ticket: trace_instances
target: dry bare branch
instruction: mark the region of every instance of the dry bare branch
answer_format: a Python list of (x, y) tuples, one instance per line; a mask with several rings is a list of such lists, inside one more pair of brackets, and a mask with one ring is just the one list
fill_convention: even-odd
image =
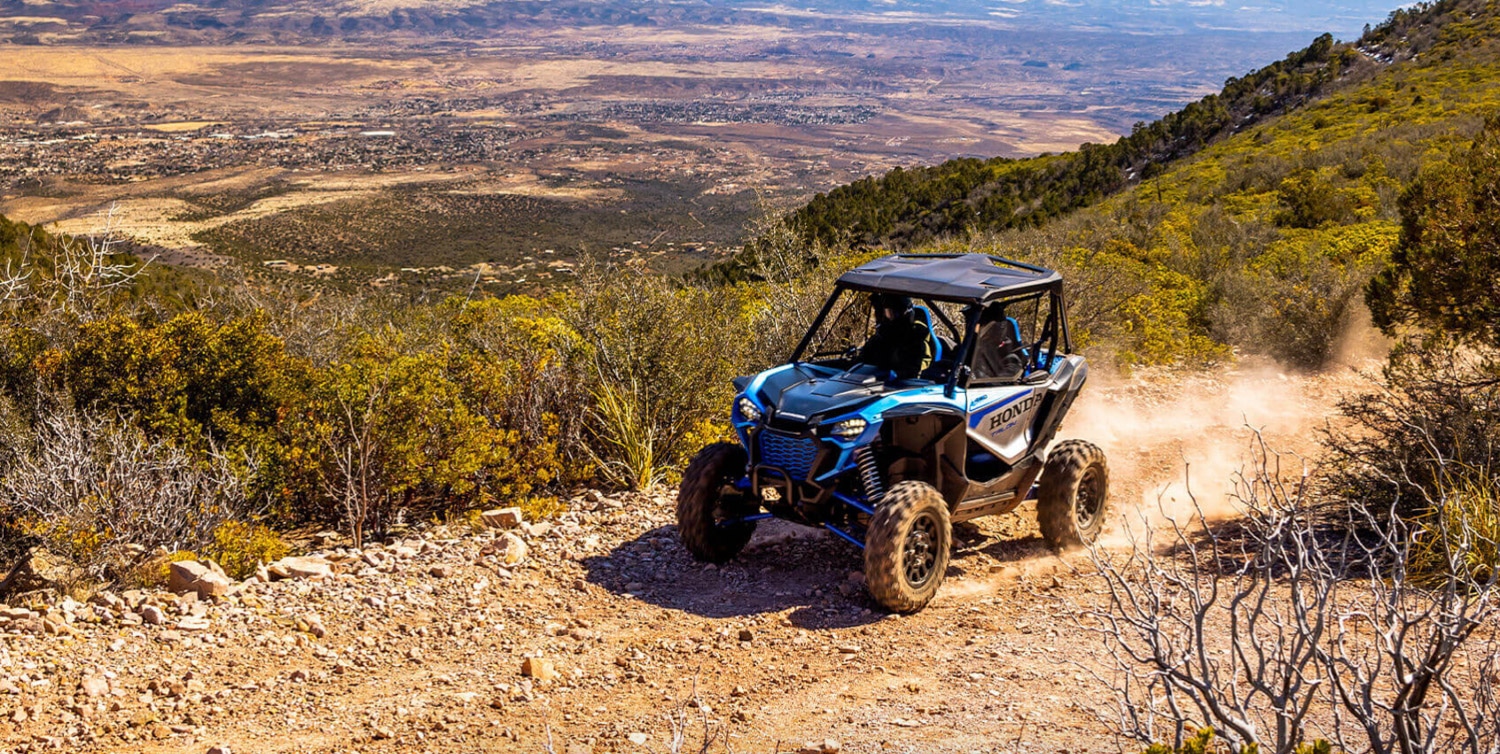
[(254, 462), (247, 459), (238, 472), (228, 458), (213, 453), (201, 463), (182, 450), (162, 442), (149, 440), (139, 431), (98, 416), (64, 412), (41, 417), (33, 446), (18, 455), (0, 484), (0, 491), (25, 527), (71, 557), (98, 578), (111, 568), (130, 569), (161, 547), (168, 551), (193, 550), (212, 541), (213, 530), (226, 521), (242, 519), (253, 513), (243, 471), (253, 474)]
[(1289, 471), (1255, 432), (1250, 465), (1235, 480), (1234, 501), (1245, 515), (1237, 521), (1211, 523), (1195, 497), (1187, 520), (1170, 517), (1162, 538), (1143, 518), (1124, 554), (1097, 546), (1089, 552), (1106, 586), (1106, 607), (1088, 612), (1083, 624), (1103, 637), (1111, 659), (1113, 703), (1108, 716), (1121, 735), (1143, 741), (1168, 740), (1179, 746), (1192, 730), (1209, 726), (1234, 749), (1290, 754), (1309, 741), (1326, 738), (1346, 752), (1494, 754), (1500, 746), (1494, 694), (1487, 684), (1456, 683), (1458, 676), (1482, 679), (1496, 667), (1496, 578), (1493, 568), (1483, 580), (1470, 577), (1458, 561), (1469, 548), (1494, 545), (1462, 522), (1433, 532), (1447, 558), (1435, 583), (1422, 583), (1407, 570), (1419, 530), (1388, 510), (1375, 511), (1357, 500), (1342, 515), (1312, 501), (1305, 465)]

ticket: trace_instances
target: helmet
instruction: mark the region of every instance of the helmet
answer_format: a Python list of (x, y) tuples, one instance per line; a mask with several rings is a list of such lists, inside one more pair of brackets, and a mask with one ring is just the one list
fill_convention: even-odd
[(913, 312), (913, 303), (911, 298), (903, 295), (882, 293), (872, 295), (871, 301), (877, 320), (881, 322), (894, 321), (906, 317)]

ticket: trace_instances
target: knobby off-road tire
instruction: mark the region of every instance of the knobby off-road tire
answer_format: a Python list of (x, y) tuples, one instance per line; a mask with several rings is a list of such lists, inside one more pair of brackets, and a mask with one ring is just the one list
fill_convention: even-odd
[(677, 517), (679, 534), (684, 545), (697, 560), (715, 563), (727, 562), (740, 552), (748, 542), (757, 527), (755, 521), (720, 526), (721, 521), (744, 515), (746, 504), (735, 505), (737, 496), (725, 496), (725, 489), (744, 473), (747, 461), (746, 453), (740, 445), (732, 443), (717, 443), (703, 448), (692, 460), (683, 474), (677, 504)]
[(1108, 518), (1108, 468), (1104, 452), (1094, 444), (1079, 440), (1067, 440), (1056, 445), (1049, 454), (1041, 477), (1037, 503), (1038, 524), (1046, 542), (1057, 551), (1073, 549), (1095, 541), (1103, 531)]
[(922, 609), (934, 596), (944, 578), (949, 563), (952, 529), (946, 501), (934, 487), (923, 482), (907, 481), (895, 485), (886, 493), (868, 527), (865, 545), (865, 572), (867, 587), (873, 598), (886, 609), (900, 613), (911, 613)]

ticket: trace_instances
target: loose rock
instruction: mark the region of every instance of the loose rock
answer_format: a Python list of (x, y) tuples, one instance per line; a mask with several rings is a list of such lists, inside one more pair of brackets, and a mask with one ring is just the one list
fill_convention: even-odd
[(533, 678), (541, 682), (548, 682), (556, 679), (557, 673), (551, 660), (540, 658), (526, 658), (522, 665), (522, 675)]
[(267, 572), (272, 580), (291, 579), (309, 579), (326, 578), (332, 576), (332, 564), (324, 558), (311, 556), (304, 557), (286, 557), (267, 566)]
[(502, 508), (481, 512), (481, 519), (486, 526), (499, 529), (513, 529), (519, 527), (523, 521), (522, 511), (516, 507)]
[(514, 565), (525, 559), (528, 553), (528, 547), (521, 537), (511, 532), (506, 532), (498, 542), (496, 548), (496, 555), (507, 565)]
[(80, 684), (80, 689), (87, 697), (94, 698), (105, 696), (109, 693), (109, 687), (108, 680), (102, 676), (96, 675), (93, 675), (83, 678)]
[(219, 565), (212, 560), (174, 561), (170, 566), (169, 589), (175, 593), (181, 594), (192, 591), (201, 597), (221, 597), (227, 595), (234, 582), (227, 576)]
[(182, 619), (178, 622), (176, 626), (179, 630), (193, 632), (209, 630), (211, 624), (206, 618), (190, 616)]
[(165, 616), (161, 609), (154, 605), (145, 605), (140, 609), (139, 613), (143, 621), (150, 625), (162, 625), (165, 621)]
[(839, 741), (830, 738), (819, 742), (811, 742), (805, 745), (802, 750), (802, 754), (836, 754), (841, 751), (841, 745)]

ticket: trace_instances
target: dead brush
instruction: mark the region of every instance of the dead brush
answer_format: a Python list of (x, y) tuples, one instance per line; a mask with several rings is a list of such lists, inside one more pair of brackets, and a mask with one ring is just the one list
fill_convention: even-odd
[(135, 568), (160, 551), (193, 551), (213, 544), (215, 532), (226, 522), (245, 519), (253, 512), (243, 474), (235, 469), (256, 469), (252, 459), (238, 465), (217, 454), (200, 461), (174, 446), (146, 438), (141, 432), (102, 417), (66, 412), (44, 417), (30, 447), (20, 451), (0, 483), (0, 499), (21, 530), (82, 567), (93, 579), (128, 578)]
[(1080, 623), (1102, 637), (1110, 659), (1101, 680), (1112, 690), (1114, 703), (1100, 713), (1126, 739), (1170, 742), (1171, 751), (1181, 751), (1197, 730), (1208, 729), (1234, 753), (1292, 754), (1325, 740), (1338, 751), (1380, 754), (1492, 754), (1500, 748), (1500, 707), (1493, 691), (1493, 670), (1500, 661), (1500, 588), (1492, 559), (1497, 546), (1493, 480), (1458, 481), (1422, 501), (1439, 515), (1422, 523), (1398, 516), (1399, 499), (1382, 506), (1361, 498), (1328, 503), (1311, 494), (1306, 467), (1282, 470), (1280, 457), (1256, 432), (1249, 463), (1236, 479), (1234, 503), (1244, 513), (1235, 521), (1210, 521), (1194, 497), (1194, 512), (1155, 530), (1148, 525), (1123, 553), (1096, 547), (1089, 554), (1103, 581), (1105, 606), (1085, 611)]

